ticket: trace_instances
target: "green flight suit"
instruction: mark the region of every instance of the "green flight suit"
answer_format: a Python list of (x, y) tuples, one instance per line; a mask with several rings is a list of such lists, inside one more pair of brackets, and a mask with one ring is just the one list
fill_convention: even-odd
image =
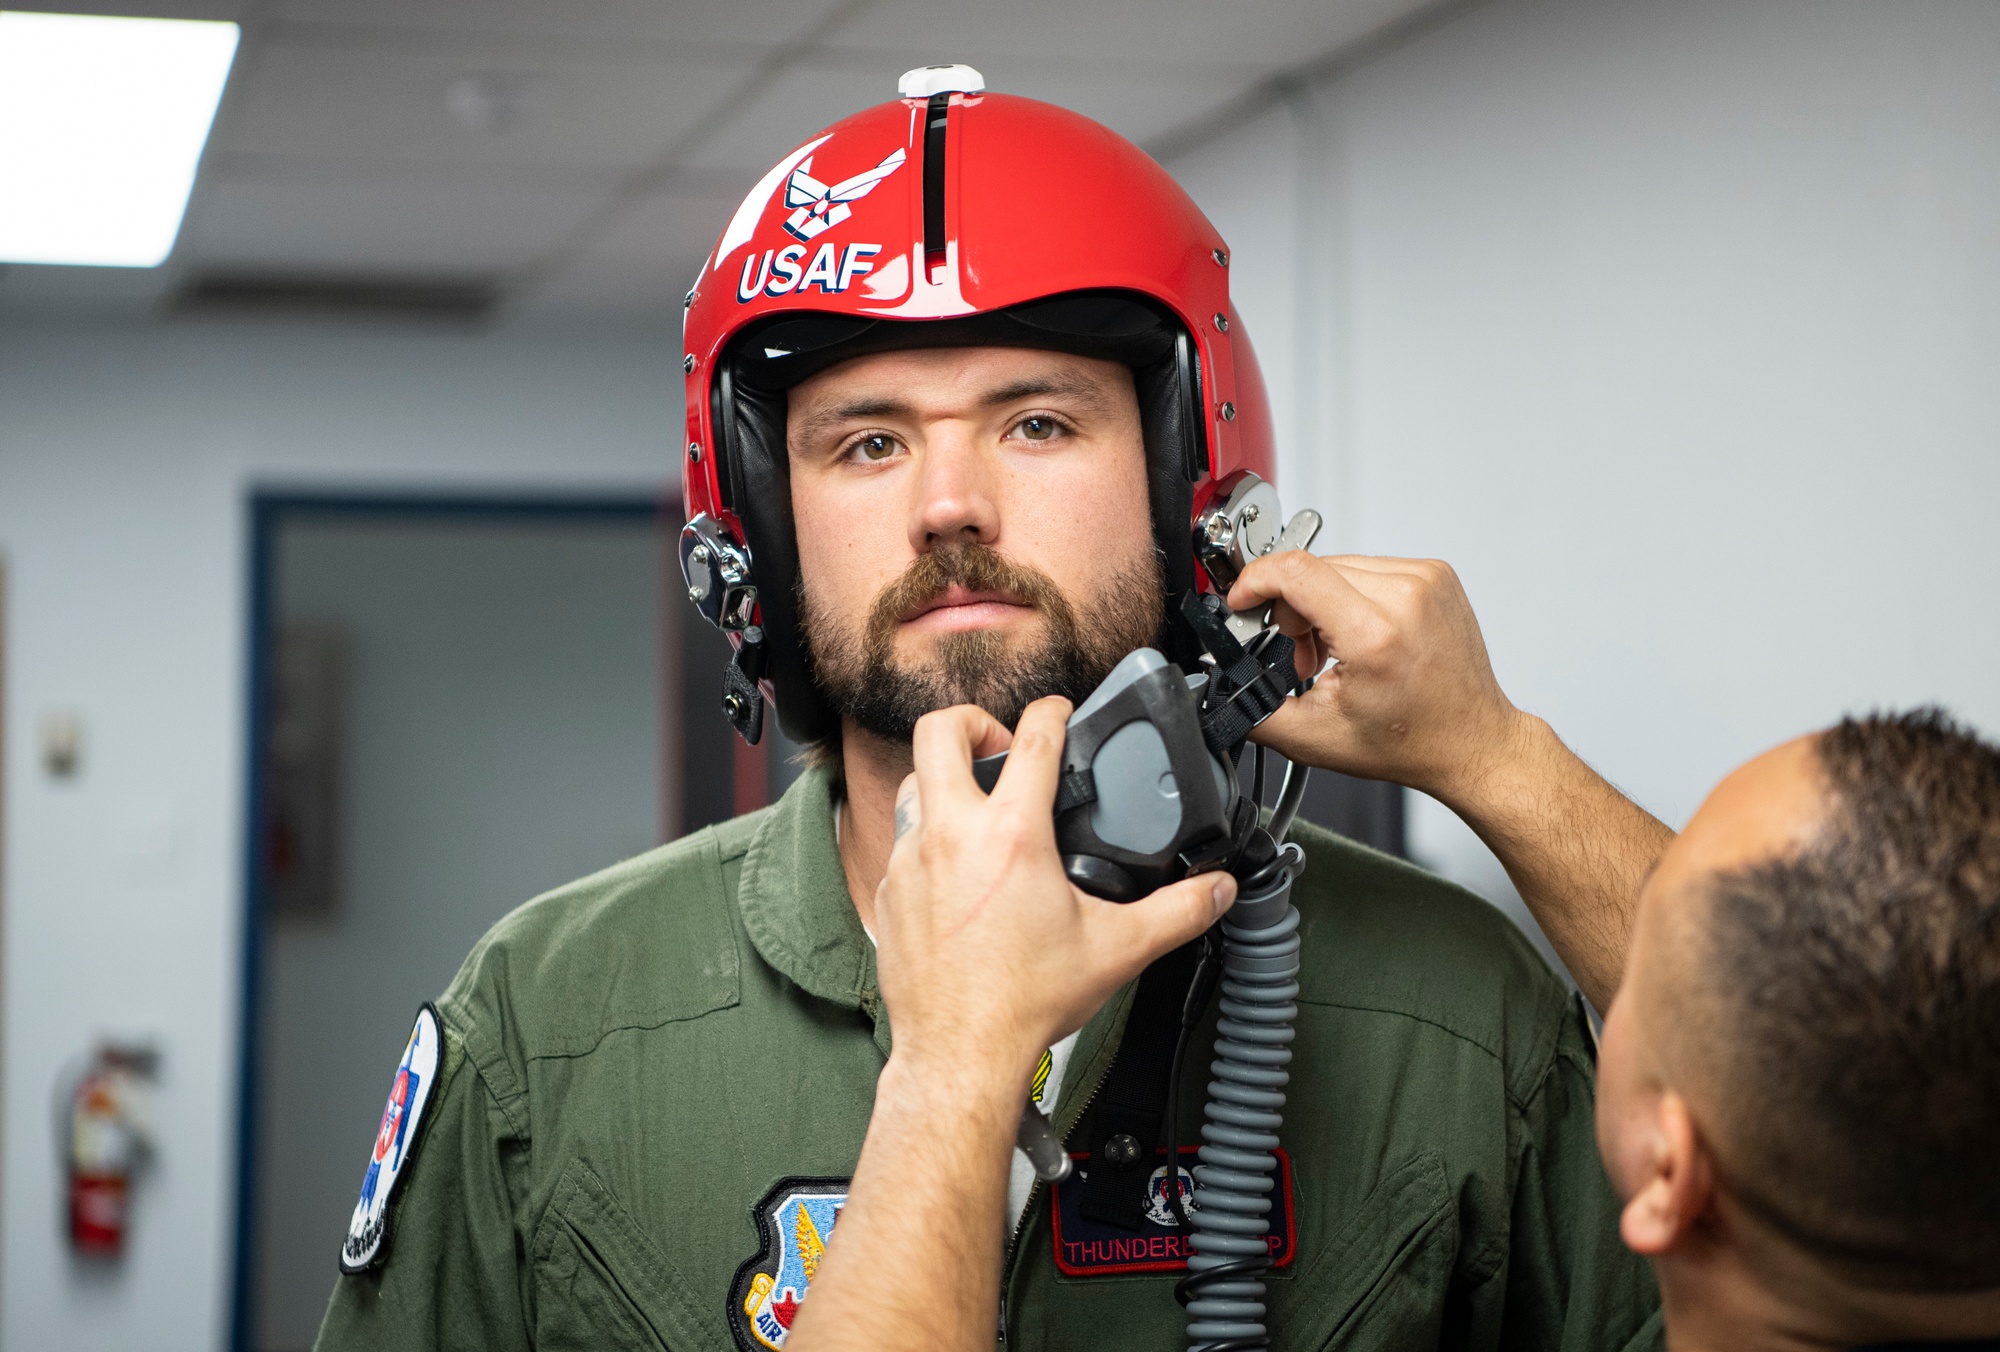
[[(812, 772), (770, 808), (698, 833), (533, 901), (500, 922), (474, 950), (439, 1004), (446, 1035), (441, 1078), (394, 1205), (386, 1264), (338, 1281), (317, 1343), (322, 1352), (623, 1348), (726, 1352), (735, 1345), (727, 1314), (733, 1276), (761, 1245), (752, 1209), (782, 1177), (851, 1175), (890, 1040), (870, 946), (851, 904), (836, 850), (828, 779)], [(1276, 1349), (1624, 1349), (1662, 1346), (1653, 1277), (1618, 1241), (1615, 1204), (1593, 1145), (1593, 1049), (1572, 999), (1508, 922), (1483, 901), (1408, 865), (1307, 825), (1298, 828), (1309, 864), (1293, 895), (1303, 915), (1303, 985), (1283, 1138), (1293, 1159), (1296, 1255), (1271, 1277), (1270, 1321)], [(1007, 1258), (1003, 1334), (1008, 1349), (1173, 1349), (1185, 1344), (1173, 1273), (1065, 1276), (1056, 1267), (1047, 1190), (1038, 1187)], [(1070, 1059), (1055, 1117), (1071, 1143), (1090, 1141), (1086, 1108), (1117, 1052), (1131, 987), (1086, 1026)], [(1214, 1015), (1194, 1044), (1180, 1139), (1195, 1141)], [(909, 1282), (949, 1281), (951, 1273), (924, 1269)]]

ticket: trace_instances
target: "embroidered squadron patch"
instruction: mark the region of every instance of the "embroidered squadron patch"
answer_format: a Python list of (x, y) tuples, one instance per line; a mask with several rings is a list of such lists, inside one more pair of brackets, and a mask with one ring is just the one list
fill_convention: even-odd
[(782, 1348), (799, 1306), (808, 1292), (841, 1209), (846, 1205), (850, 1178), (788, 1177), (774, 1185), (752, 1211), (760, 1238), (760, 1251), (739, 1267), (730, 1290), (728, 1312), (731, 1328), (741, 1352)]
[(442, 1027), (435, 1006), (426, 1003), (419, 1011), (389, 1093), (355, 1207), (341, 1248), (340, 1268), (343, 1273), (356, 1274), (380, 1264), (386, 1258), (391, 1202), (417, 1147), (442, 1060)]
[[(1071, 1154), (1077, 1168), (1070, 1181), (1052, 1186), (1052, 1231), (1055, 1263), (1062, 1274), (1073, 1277), (1185, 1270), (1189, 1250), (1169, 1201), (1164, 1148), (1156, 1150), (1156, 1166), (1148, 1180), (1145, 1219), (1139, 1232), (1084, 1217), (1081, 1209), (1089, 1165), (1089, 1154)], [(1291, 1167), (1288, 1153), (1279, 1148), (1279, 1187), (1274, 1191), (1268, 1240), (1274, 1268), (1290, 1265), (1296, 1248)], [(1197, 1146), (1183, 1146), (1179, 1176), (1184, 1204), (1191, 1207), (1194, 1186), (1190, 1169), (1197, 1161)]]

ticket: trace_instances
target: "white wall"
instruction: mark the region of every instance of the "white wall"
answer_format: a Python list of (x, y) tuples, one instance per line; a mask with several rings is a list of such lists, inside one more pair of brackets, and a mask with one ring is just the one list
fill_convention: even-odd
[[(181, 325), (132, 329), (0, 327), (0, 548), (9, 558), (4, 1007), (4, 1245), (0, 1245), (0, 1342), (8, 1348), (216, 1349), (225, 1341), (233, 1222), (242, 878), (246, 489), (257, 482), (650, 488), (668, 473), (678, 431), (680, 381), (673, 338), (474, 337), (392, 331)], [(64, 1251), (50, 1096), (58, 1067), (104, 1029), (156, 1036), (166, 1055), (158, 1112), (161, 1163), (138, 1197), (134, 1248), (115, 1276), (72, 1268)], [(74, 782), (52, 782), (38, 769), (34, 729), (45, 712), (73, 709), (85, 722), (84, 769)]]
[[(1232, 283), (1273, 379), (1290, 499), (1330, 504), (1335, 548), (1450, 559), (1480, 612), (1503, 686), (1642, 802), (1677, 826), (1723, 772), (1763, 747), (1857, 709), (1935, 699), (2000, 732), (2000, 635), (1992, 621), (2000, 569), (2000, 120), (2000, 8), (1985, 0), (1494, 0), (1337, 76), (1170, 164), (1233, 242)], [(1434, 803), (1412, 812), (1414, 847), (1495, 896), (1506, 890), (1496, 864)], [(1269, 355), (1318, 314), (1326, 325), (1297, 373)]]

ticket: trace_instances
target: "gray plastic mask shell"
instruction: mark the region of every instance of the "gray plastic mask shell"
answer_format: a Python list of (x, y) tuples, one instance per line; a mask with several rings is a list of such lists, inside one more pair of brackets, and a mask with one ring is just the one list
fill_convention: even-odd
[(1116, 731), (1101, 747), (1090, 768), (1099, 792), (1090, 815), (1091, 830), (1106, 844), (1138, 853), (1155, 853), (1173, 841), (1180, 829), (1182, 814), (1179, 789), (1163, 739), (1152, 724), (1134, 720)]
[[(1183, 812), (1179, 788), (1164, 741), (1153, 724), (1137, 721), (1123, 725), (1101, 746), (1090, 767), (1099, 795), (1091, 807), (1090, 828), (1105, 844), (1142, 854), (1155, 853), (1172, 842), (1181, 829)], [(1157, 650), (1138, 649), (1123, 659), (1068, 721), (1073, 726), (1090, 716), (1120, 691), (1150, 673), (1169, 665)], [(1225, 768), (1211, 756), (1209, 765), (1218, 796), (1226, 802), (1230, 796)]]

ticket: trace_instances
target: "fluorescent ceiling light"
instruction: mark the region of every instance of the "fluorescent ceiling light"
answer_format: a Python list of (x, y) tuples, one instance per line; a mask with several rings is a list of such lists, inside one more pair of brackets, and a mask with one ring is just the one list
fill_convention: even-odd
[(171, 251), (237, 44), (238, 25), (226, 22), (125, 18), (0, 11), (0, 262), (146, 267), (159, 265)]

